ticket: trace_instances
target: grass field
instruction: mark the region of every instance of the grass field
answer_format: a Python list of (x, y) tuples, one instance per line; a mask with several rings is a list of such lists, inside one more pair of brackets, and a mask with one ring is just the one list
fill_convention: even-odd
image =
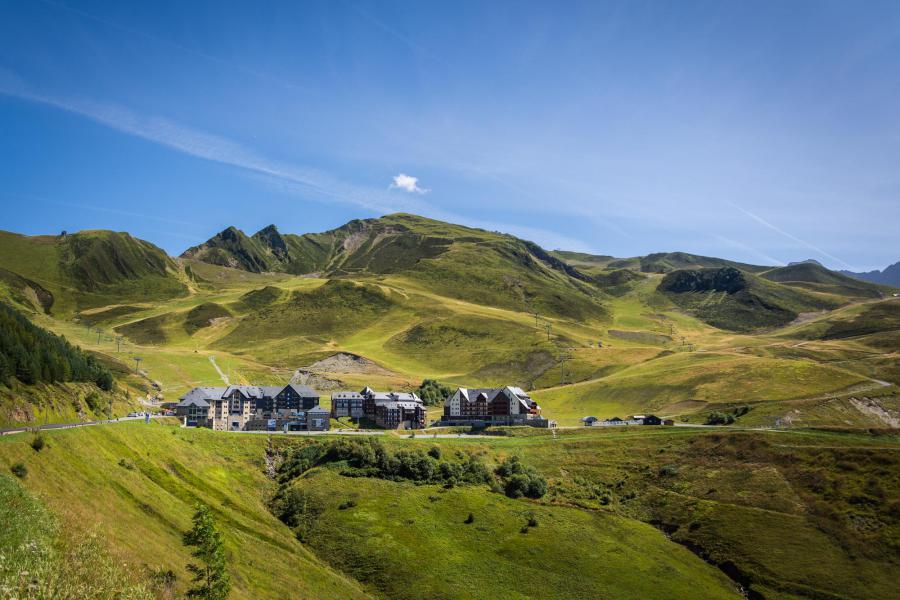
[[(176, 575), (175, 589), (184, 591), (187, 553), (179, 541), (197, 501), (211, 505), (224, 533), (237, 597), (387, 597), (636, 598), (738, 597), (736, 581), (767, 598), (892, 598), (900, 551), (895, 500), (900, 490), (900, 441), (897, 436), (818, 431), (728, 432), (676, 428), (580, 429), (550, 432), (511, 430), (512, 437), (474, 438), (382, 437), (382, 443), (397, 450), (439, 447), (443, 454), (473, 453), (490, 466), (513, 454), (548, 478), (549, 492), (540, 500), (512, 500), (484, 486), (461, 485), (454, 488), (341, 476), (339, 466), (317, 468), (295, 481), (322, 510), (301, 544), (266, 508), (276, 484), (265, 476), (267, 436), (184, 429), (162, 423), (134, 423), (45, 433), (46, 447), (36, 452), (25, 435), (0, 438), (0, 469), (22, 462), (29, 472), (20, 484), (61, 522), (63, 530), (100, 528), (105, 551), (131, 566), (138, 584), (170, 568)], [(276, 449), (317, 441), (275, 437)]]

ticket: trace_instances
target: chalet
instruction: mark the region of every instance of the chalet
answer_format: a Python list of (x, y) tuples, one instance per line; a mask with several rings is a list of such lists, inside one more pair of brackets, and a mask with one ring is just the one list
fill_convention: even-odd
[(580, 420), (583, 422), (584, 426), (592, 426), (599, 420), (597, 417), (591, 416), (586, 416), (588, 417), (584, 417)]
[(499, 388), (481, 388), (477, 389), (459, 388), (445, 401), (441, 425), (451, 425), (468, 424), (481, 426), (488, 425), (529, 425), (539, 427), (550, 427), (550, 422), (541, 417), (541, 408), (521, 388), (510, 386)]
[(318, 408), (319, 396), (309, 387), (292, 384), (285, 386), (250, 386), (206, 387), (194, 388), (184, 395), (175, 408), (175, 414), (183, 419), (185, 425), (232, 431), (282, 429), (287, 422), (302, 421), (308, 429), (327, 430), (329, 422), (320, 418), (308, 419), (306, 414)]

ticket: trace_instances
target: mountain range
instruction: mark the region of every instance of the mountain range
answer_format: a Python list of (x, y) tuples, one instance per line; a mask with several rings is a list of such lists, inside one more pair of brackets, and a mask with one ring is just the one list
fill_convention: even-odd
[[(900, 304), (890, 298), (896, 289), (834, 272), (811, 260), (775, 268), (674, 251), (626, 258), (544, 249), (518, 237), (405, 214), (394, 214), (375, 219), (355, 220), (328, 232), (298, 235), (281, 233), (271, 225), (249, 236), (232, 226), (174, 259), (154, 245), (123, 232), (86, 231), (49, 237), (0, 233), (0, 297), (51, 330), (79, 340), (114, 366), (122, 359), (109, 352), (111, 340), (140, 358), (165, 390), (175, 394), (202, 380), (214, 385), (220, 376), (207, 359), (212, 356), (245, 379), (265, 379), (302, 367), (324, 386), (369, 383), (365, 376), (315, 366), (345, 363), (329, 357), (348, 355), (387, 383), (409, 385), (426, 377), (467, 385), (518, 384), (533, 390), (566, 421), (587, 410), (603, 415), (616, 397), (628, 397), (635, 410), (663, 409), (690, 413), (708, 409), (706, 402), (733, 397), (771, 401), (842, 389), (874, 378), (890, 382), (898, 378), (897, 367), (884, 352), (898, 345)], [(768, 373), (764, 387), (741, 384), (751, 373)], [(796, 367), (808, 368), (811, 379), (797, 378)]]
[(867, 272), (862, 272), (840, 271), (844, 274), (859, 279), (875, 283), (897, 287), (900, 286), (900, 261), (889, 266), (882, 270), (875, 270)]

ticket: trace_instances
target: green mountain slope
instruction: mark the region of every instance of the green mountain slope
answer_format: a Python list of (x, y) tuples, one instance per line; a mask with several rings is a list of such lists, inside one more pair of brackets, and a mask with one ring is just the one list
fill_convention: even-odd
[(597, 289), (591, 285), (590, 278), (532, 243), (507, 235), (445, 223), (407, 214), (393, 214), (378, 219), (356, 220), (329, 232), (303, 235), (281, 234), (272, 225), (249, 237), (231, 227), (202, 245), (190, 248), (182, 257), (257, 272), (267, 271), (335, 277), (357, 277), (388, 275), (403, 276), (434, 292), (476, 303), (522, 310), (532, 310), (581, 320), (602, 319), (605, 315)]
[[(0, 469), (23, 462), (29, 474), (15, 486), (42, 500), (49, 510), (11, 511), (14, 526), (6, 538), (26, 536), (56, 516), (68, 534), (98, 527), (104, 543), (138, 580), (153, 581), (153, 573), (173, 572), (176, 597), (188, 588), (188, 550), (180, 543), (197, 501), (210, 505), (223, 535), (236, 598), (642, 598), (741, 597), (738, 583), (750, 598), (894, 598), (899, 517), (890, 500), (898, 494), (898, 436), (815, 431), (746, 432), (635, 427), (516, 432), (509, 437), (436, 439), (378, 436), (392, 456), (437, 455), (452, 463), (474, 458), (492, 468), (514, 454), (548, 481), (547, 494), (538, 500), (511, 499), (485, 485), (412, 483), (382, 479), (339, 462), (290, 473), (278, 472), (279, 458), (291, 454), (301, 460), (308, 445), (341, 444), (347, 440), (300, 439), (186, 429), (156, 421), (44, 433), (47, 446), (36, 453), (27, 435), (0, 437)], [(294, 489), (296, 522), (282, 523), (269, 510), (279, 482)], [(27, 508), (22, 492), (2, 482), (0, 496)], [(21, 553), (5, 552), (7, 559), (17, 559)]]
[(671, 252), (667, 253), (654, 253), (640, 258), (640, 267), (642, 272), (665, 273), (681, 269), (704, 268), (720, 268), (729, 267), (739, 269), (746, 272), (755, 273), (766, 271), (768, 267), (753, 265), (722, 259), (697, 255), (681, 252)]
[(768, 280), (807, 290), (851, 298), (880, 298), (884, 296), (886, 290), (878, 285), (850, 277), (835, 271), (831, 271), (816, 263), (804, 262), (763, 272), (759, 275)]
[(26, 236), (0, 231), (0, 264), (5, 272), (14, 274), (21, 280), (8, 275), (2, 278), (9, 289), (38, 297), (50, 297), (52, 301), (39, 301), (40, 306), (63, 315), (79, 309), (132, 300), (141, 301), (169, 298), (186, 294), (187, 288), (179, 273), (180, 267), (159, 248), (150, 243), (133, 237), (126, 233), (107, 231), (83, 231), (78, 233), (56, 236)]
[(700, 319), (718, 328), (733, 331), (749, 331), (782, 326), (792, 322), (800, 313), (836, 307), (838, 303), (797, 289), (771, 282), (732, 267), (691, 270), (680, 270), (669, 273), (661, 280), (658, 289), (677, 305), (689, 311)]
[(765, 271), (770, 268), (717, 258), (698, 255), (682, 252), (668, 252), (654, 253), (643, 256), (628, 258), (617, 258), (610, 256), (555, 250), (552, 254), (569, 264), (590, 273), (596, 273), (602, 270), (629, 269), (636, 270), (646, 273), (666, 273), (677, 270), (686, 269), (731, 267), (752, 273), (757, 273)]

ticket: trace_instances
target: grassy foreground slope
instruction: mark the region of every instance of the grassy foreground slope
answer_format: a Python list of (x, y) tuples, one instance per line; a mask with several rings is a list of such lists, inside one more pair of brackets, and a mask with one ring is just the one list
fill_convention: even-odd
[[(633, 428), (613, 431), (587, 428), (557, 432), (517, 431), (522, 437), (433, 439), (384, 436), (383, 443), (399, 451), (438, 447), (445, 456), (473, 454), (490, 466), (514, 454), (548, 480), (548, 493), (538, 501), (507, 498), (485, 486), (461, 485), (451, 488), (341, 475), (341, 464), (315, 468), (293, 481), (316, 509), (313, 525), (305, 530), (302, 545), (265, 505), (275, 485), (266, 475), (267, 437), (133, 423), (46, 433), (47, 447), (36, 453), (25, 435), (0, 439), (0, 469), (22, 461), (30, 472), (21, 483), (59, 516), (66, 527), (99, 524), (114, 556), (140, 574), (174, 569), (177, 591), (184, 591), (187, 554), (178, 535), (188, 525), (194, 501), (211, 504), (225, 536), (237, 597), (291, 597), (480, 598), (656, 598), (737, 597), (737, 581), (755, 598), (892, 599), (900, 560), (900, 522), (896, 499), (900, 490), (900, 441), (895, 434), (869, 435), (834, 432), (723, 432), (677, 428)], [(276, 437), (275, 448), (318, 443), (315, 439)]]
[[(448, 490), (435, 486), (424, 486), (373, 479), (344, 478), (332, 470), (321, 469), (300, 480), (299, 488), (308, 492), (310, 500), (325, 507), (308, 537), (308, 544), (335, 567), (348, 572), (389, 598), (406, 599), (424, 598), (610, 598), (738, 598), (733, 583), (685, 549), (670, 543), (654, 527), (616, 515), (510, 499), (479, 486), (461, 486)], [(340, 509), (340, 502), (353, 501), (353, 507)], [(465, 523), (471, 513), (473, 522)]]
[(232, 598), (283, 598), (287, 596), (321, 598), (365, 598), (358, 585), (325, 566), (294, 539), (290, 532), (267, 511), (264, 502), (270, 484), (264, 474), (265, 438), (261, 436), (221, 436), (205, 430), (185, 430), (156, 423), (145, 425), (123, 424), (46, 433), (47, 446), (40, 452), (33, 451), (25, 434), (0, 438), (0, 460), (6, 473), (15, 462), (23, 462), (29, 471), (24, 484), (62, 518), (83, 528), (100, 526), (117, 558), (148, 573), (171, 570), (176, 574), (176, 589), (185, 592), (189, 576), (184, 567), (190, 560), (189, 551), (181, 545), (181, 533), (189, 527), (194, 504), (200, 501), (211, 506), (224, 532), (234, 589)]

